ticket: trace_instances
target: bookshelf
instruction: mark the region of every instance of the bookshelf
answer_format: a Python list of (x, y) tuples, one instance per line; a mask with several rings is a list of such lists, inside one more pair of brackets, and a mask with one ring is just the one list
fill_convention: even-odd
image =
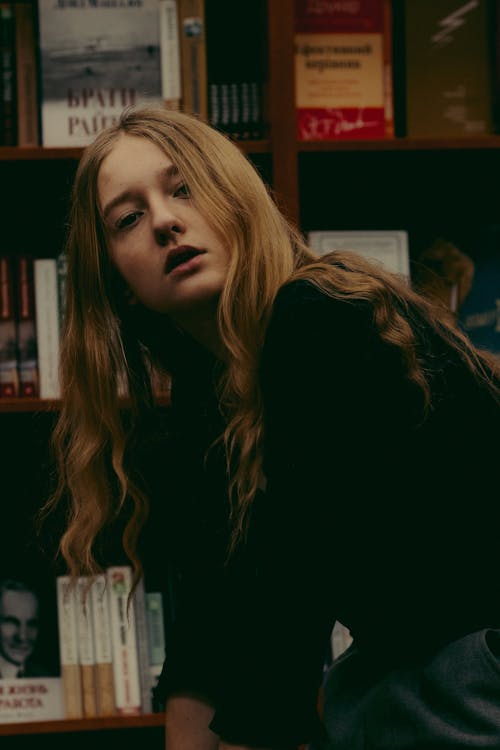
[[(287, 216), (304, 230), (327, 228), (409, 228), (410, 252), (416, 253), (438, 234), (447, 232), (458, 240), (472, 236), (477, 226), (495, 221), (500, 201), (500, 185), (492, 177), (500, 168), (500, 135), (451, 138), (414, 138), (398, 137), (376, 140), (298, 142), (296, 137), (294, 90), (294, 13), (292, 0), (267, 0), (268, 73), (266, 94), (268, 131), (263, 139), (239, 142), (239, 146), (255, 163), (272, 186), (277, 201)], [(8, 250), (34, 249), (34, 255), (55, 254), (61, 245), (69, 190), (82, 148), (4, 147), (0, 148), (0, 169), (3, 185), (11, 186), (4, 208), (10, 219), (3, 227), (3, 243)], [(54, 738), (54, 749), (69, 741), (76, 747), (95, 740), (102, 748), (114, 733), (121, 730), (162, 733), (163, 715), (138, 716), (0, 725), (0, 735), (9, 737), (12, 748), (29, 748), (28, 741), (50, 733)], [(0, 429), (28, 452), (35, 443), (40, 456), (40, 445), (47, 435), (60, 402), (37, 399), (1, 399), (0, 404)], [(18, 494), (22, 501), (29, 494), (27, 490)], [(7, 489), (13, 494), (16, 488), (12, 483)], [(251, 2), (244, 12), (252, 13)]]

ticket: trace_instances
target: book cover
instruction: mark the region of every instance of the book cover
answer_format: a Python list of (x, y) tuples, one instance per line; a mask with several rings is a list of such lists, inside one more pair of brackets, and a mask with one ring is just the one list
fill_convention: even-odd
[(95, 577), (90, 590), (90, 595), (92, 602), (93, 629), (95, 652), (95, 672), (97, 703), (97, 713), (101, 716), (111, 716), (115, 714), (115, 704), (111, 631), (109, 605), (106, 587), (106, 576), (101, 574)]
[(41, 68), (41, 95), (42, 146), (86, 146), (101, 129), (115, 122), (125, 107), (138, 104), (160, 104), (162, 100), (158, 0), (134, 0), (134, 2), (112, 3), (107, 0), (82, 0), (76, 3), (71, 0), (38, 0)]
[(0, 398), (9, 398), (16, 397), (19, 392), (17, 361), (17, 352), (14, 295), (14, 278), (13, 259), (6, 255), (0, 255)]
[(82, 576), (77, 579), (76, 588), (78, 655), (80, 668), (82, 691), (82, 702), (83, 716), (88, 717), (97, 716), (97, 695), (95, 673), (96, 660), (95, 655), (93, 620), (93, 601), (89, 594), (90, 583), (88, 577)]
[(23, 2), (14, 4), (16, 42), (15, 65), (15, 74), (17, 105), (16, 109), (17, 119), (17, 145), (21, 147), (35, 147), (39, 145), (39, 112), (38, 89), (38, 76), (36, 52), (37, 48), (37, 39), (35, 27), (35, 7), (30, 3)]
[(392, 95), (392, 33), (390, 4), (385, 0), (361, 0), (355, 3), (319, 3), (315, 0), (295, 0), (295, 73), (298, 140), (326, 140), (386, 137), (394, 133)]
[(111, 566), (106, 569), (106, 575), (110, 615), (116, 709), (118, 714), (127, 715), (141, 714), (141, 692), (137, 641), (136, 618), (132, 599), (129, 607), (129, 596), (132, 584), (132, 569), (127, 565)]
[(500, 357), (500, 225), (491, 225), (483, 228), (479, 233), (471, 247), (467, 247), (466, 250), (473, 263), (472, 284), (459, 309), (459, 322), (476, 346), (487, 349)]
[(182, 88), (182, 110), (198, 115), (204, 120), (208, 118), (207, 89), (206, 32), (205, 27), (205, 0), (179, 0), (179, 30)]
[(59, 367), (60, 341), (60, 321), (58, 293), (57, 261), (53, 258), (35, 258), (34, 263), (34, 281), (36, 333), (38, 354), (39, 388), (40, 399), (56, 399), (60, 397)]
[(16, 260), (15, 280), (16, 284), (16, 327), (19, 391), (19, 397), (37, 397), (39, 393), (38, 374), (38, 359), (36, 333), (35, 297), (34, 292), (33, 257), (29, 255), (20, 255)]
[(76, 587), (72, 585), (69, 576), (59, 575), (56, 580), (57, 588), (57, 605), (59, 632), (60, 659), (65, 711), (65, 718), (83, 718), (83, 708), (81, 670), (79, 662), (77, 612), (77, 596)]
[(394, 273), (401, 274), (409, 279), (410, 275), (410, 267), (408, 233), (402, 230), (347, 231), (321, 230), (308, 232), (308, 239), (312, 249), (322, 255), (338, 250), (348, 250), (356, 252), (371, 260), (379, 261), (388, 270)]
[(64, 706), (58, 654), (58, 639), (56, 595), (54, 582), (26, 569), (12, 571), (3, 569), (7, 576), (0, 579), (0, 724), (60, 719), (64, 718)]
[(408, 135), (421, 137), (446, 136), (474, 136), (493, 132), (493, 73), (490, 6), (489, 0), (475, 0), (471, 2), (458, 2), (454, 0), (435, 0), (431, 3), (407, 0), (404, 5), (406, 58), (406, 126)]

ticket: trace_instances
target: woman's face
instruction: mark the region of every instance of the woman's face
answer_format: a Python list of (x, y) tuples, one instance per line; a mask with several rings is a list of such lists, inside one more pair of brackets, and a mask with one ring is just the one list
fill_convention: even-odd
[(189, 194), (189, 186), (183, 183), (174, 164), (155, 144), (144, 138), (122, 134), (110, 153), (103, 161), (98, 174), (98, 198), (104, 222), (108, 248), (113, 262), (136, 299), (151, 310), (168, 315), (181, 326), (185, 320), (192, 322), (214, 311), (226, 277), (229, 258), (228, 248), (193, 204)]

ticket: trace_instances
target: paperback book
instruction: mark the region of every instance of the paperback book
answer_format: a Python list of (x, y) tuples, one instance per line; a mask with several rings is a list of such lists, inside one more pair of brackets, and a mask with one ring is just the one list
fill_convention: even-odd
[(41, 62), (41, 113), (43, 146), (85, 146), (105, 127), (114, 123), (124, 108), (133, 105), (162, 103), (159, 8), (158, 0), (135, 0), (131, 2), (111, 3), (107, 0), (83, 0), (77, 3), (67, 0), (38, 0)]

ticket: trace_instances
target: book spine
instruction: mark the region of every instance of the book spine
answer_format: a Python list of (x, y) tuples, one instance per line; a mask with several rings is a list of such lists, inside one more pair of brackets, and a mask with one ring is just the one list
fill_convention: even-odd
[(8, 3), (0, 5), (0, 67), (2, 77), (1, 81), (2, 103), (2, 134), (0, 145), (12, 146), (16, 144), (16, 127), (14, 87), (15, 65), (15, 19), (13, 7)]
[(385, 135), (392, 138), (395, 134), (394, 107), (393, 63), (393, 36), (392, 13), (392, 0), (384, 0), (383, 15), (383, 54), (384, 76), (384, 105), (385, 127)]
[(13, 262), (9, 256), (4, 255), (0, 257), (0, 398), (7, 398), (17, 397), (19, 391), (18, 382), (16, 330), (14, 300), (13, 296), (14, 282)]
[(182, 110), (198, 115), (205, 121), (208, 117), (208, 96), (206, 44), (205, 7), (204, 0), (179, 0), (179, 33), (181, 57), (182, 87)]
[(57, 273), (56, 259), (51, 258), (36, 258), (34, 263), (35, 312), (36, 318), (36, 330), (38, 349), (39, 375), (39, 390), (41, 399), (55, 399), (60, 397), (59, 368), (59, 352), (60, 332)]
[(115, 689), (115, 696), (117, 713), (125, 715), (136, 715), (141, 713), (141, 694), (138, 657), (136, 624), (133, 600), (129, 603), (132, 581), (132, 572), (130, 566), (110, 566), (106, 571), (108, 597), (110, 612), (111, 635), (113, 654), (113, 669)]
[(97, 713), (101, 716), (111, 716), (115, 714), (115, 696), (113, 670), (113, 661), (109, 604), (106, 587), (106, 577), (98, 574), (93, 581), (90, 591), (92, 603), (93, 628), (95, 652), (96, 674)]
[(143, 714), (152, 712), (152, 703), (151, 680), (149, 660), (149, 634), (146, 617), (146, 595), (143, 578), (141, 578), (133, 594), (134, 608), (136, 619), (137, 642), (141, 695), (141, 710)]
[(58, 293), (58, 300), (59, 324), (60, 336), (62, 334), (65, 318), (67, 294), (67, 284), (68, 262), (67, 252), (63, 249), (58, 255), (56, 259), (57, 271)]
[[(149, 666), (151, 682), (151, 690), (157, 685), (163, 666), (166, 654), (165, 629), (165, 624), (163, 602), (163, 597), (161, 592), (146, 592), (145, 599), (145, 604), (146, 620), (148, 632), (149, 656)], [(160, 708), (153, 703), (152, 710), (156, 713)]]
[(66, 718), (83, 718), (83, 711), (81, 677), (78, 650), (77, 612), (76, 587), (71, 585), (69, 576), (58, 576), (56, 580), (57, 588), (57, 604), (61, 673), (63, 685)]
[(92, 601), (89, 595), (89, 577), (82, 576), (78, 578), (76, 590), (77, 614), (78, 652), (81, 672), (83, 715), (88, 718), (97, 716), (95, 669), (95, 655), (93, 629)]
[(160, 48), (162, 97), (166, 106), (173, 109), (179, 109), (181, 100), (181, 68), (179, 42), (179, 33), (177, 0), (158, 0)]
[(17, 291), (17, 312), (16, 317), (17, 339), (19, 383), (19, 397), (37, 397), (39, 392), (38, 373), (38, 362), (36, 332), (33, 267), (33, 258), (28, 255), (22, 255), (17, 259), (16, 274), (15, 272)]
[(35, 147), (39, 145), (38, 95), (37, 84), (36, 37), (34, 19), (34, 6), (29, 3), (15, 3), (16, 50), (15, 59), (17, 108), (17, 145), (23, 147)]

